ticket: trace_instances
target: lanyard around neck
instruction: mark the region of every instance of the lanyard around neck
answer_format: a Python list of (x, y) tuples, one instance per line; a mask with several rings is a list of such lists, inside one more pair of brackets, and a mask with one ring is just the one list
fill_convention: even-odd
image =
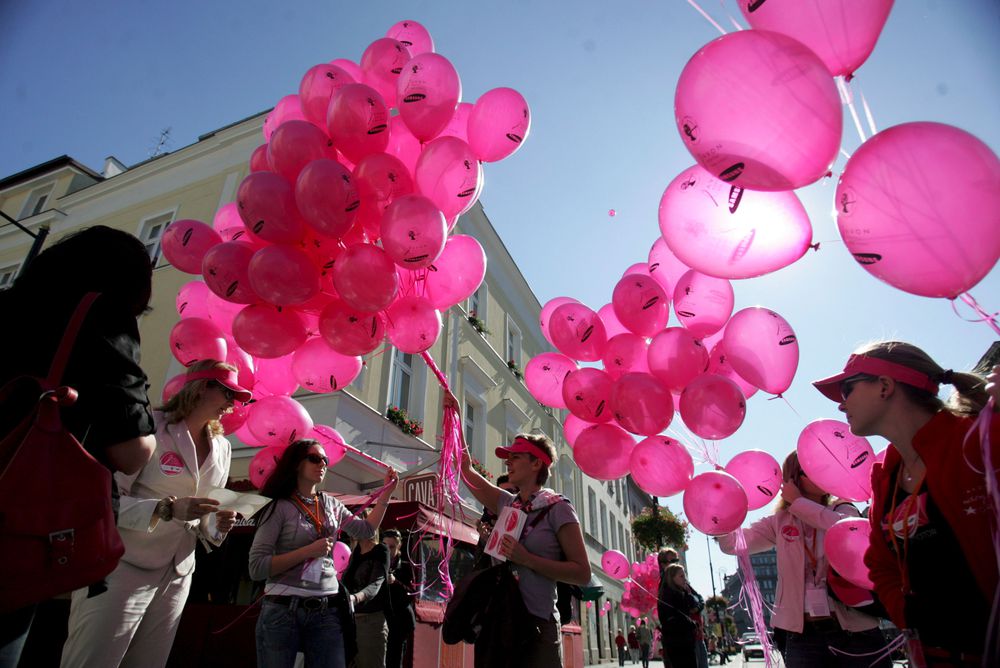
[[(910, 586), (907, 563), (906, 565), (910, 533), (909, 518), (913, 512), (918, 512), (917, 500), (927, 472), (914, 479), (914, 490), (901, 502), (897, 505), (898, 493), (901, 487), (900, 481), (902, 476), (902, 464), (896, 471), (895, 482), (889, 512), (889, 535), (894, 549), (897, 565), (901, 578), (901, 589), (904, 595), (910, 593)], [(893, 525), (897, 514), (897, 510), (903, 511), (904, 517), (902, 518), (904, 533), (901, 547), (898, 541)]]
[(314, 525), (318, 536), (322, 537), (324, 524), (325, 514), (321, 509), (320, 500), (320, 493), (317, 493), (314, 498), (314, 509), (310, 509), (297, 495), (293, 495), (292, 500), (306, 515)]

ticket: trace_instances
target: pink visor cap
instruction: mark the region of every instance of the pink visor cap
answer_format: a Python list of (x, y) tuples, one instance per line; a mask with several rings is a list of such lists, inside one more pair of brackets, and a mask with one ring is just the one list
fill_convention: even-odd
[(520, 453), (525, 453), (533, 455), (548, 466), (552, 464), (552, 460), (549, 454), (542, 448), (536, 444), (523, 438), (516, 438), (510, 446), (500, 446), (495, 449), (495, 455), (501, 459), (505, 459), (509, 458), (511, 454)]
[(185, 376), (185, 384), (198, 380), (211, 380), (217, 382), (235, 393), (235, 399), (243, 403), (250, 401), (253, 393), (239, 385), (237, 372), (221, 368), (214, 368), (201, 371), (187, 373)]
[(850, 378), (863, 374), (877, 377), (886, 376), (898, 381), (930, 392), (936, 395), (939, 390), (939, 385), (931, 380), (926, 374), (905, 366), (877, 358), (860, 355), (851, 355), (848, 360), (842, 372), (830, 377), (812, 382), (814, 386), (826, 397), (838, 403), (842, 402), (841, 383)]

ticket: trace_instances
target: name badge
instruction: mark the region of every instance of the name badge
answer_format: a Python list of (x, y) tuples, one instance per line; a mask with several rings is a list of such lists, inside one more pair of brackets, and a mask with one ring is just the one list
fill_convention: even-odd
[(166, 452), (159, 458), (159, 466), (161, 473), (167, 476), (174, 476), (179, 475), (183, 472), (184, 466), (183, 461), (179, 455), (173, 452)]
[(808, 586), (805, 593), (805, 613), (813, 617), (827, 617), (831, 615), (831, 611), (827, 592), (825, 587)]

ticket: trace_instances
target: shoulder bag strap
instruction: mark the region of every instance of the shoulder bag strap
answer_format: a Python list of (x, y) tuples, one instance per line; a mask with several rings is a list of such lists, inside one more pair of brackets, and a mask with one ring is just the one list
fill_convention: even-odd
[(85, 294), (77, 306), (71, 318), (54, 357), (46, 380), (51, 388), (60, 384), (71, 353), (82, 325), (92, 305), (101, 294), (96, 292), (90, 292)]

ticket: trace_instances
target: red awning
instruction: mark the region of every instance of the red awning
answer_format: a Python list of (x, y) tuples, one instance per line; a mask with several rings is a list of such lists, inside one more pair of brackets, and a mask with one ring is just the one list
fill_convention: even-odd
[[(421, 503), (414, 501), (390, 500), (382, 525), (383, 529), (394, 528), (418, 533), (429, 532), (441, 536), (447, 536), (474, 546), (478, 543), (479, 536), (474, 524), (478, 517), (468, 516), (462, 520), (450, 518)], [(360, 506), (368, 501), (370, 497), (357, 495), (333, 495), (346, 506), (351, 507)]]

